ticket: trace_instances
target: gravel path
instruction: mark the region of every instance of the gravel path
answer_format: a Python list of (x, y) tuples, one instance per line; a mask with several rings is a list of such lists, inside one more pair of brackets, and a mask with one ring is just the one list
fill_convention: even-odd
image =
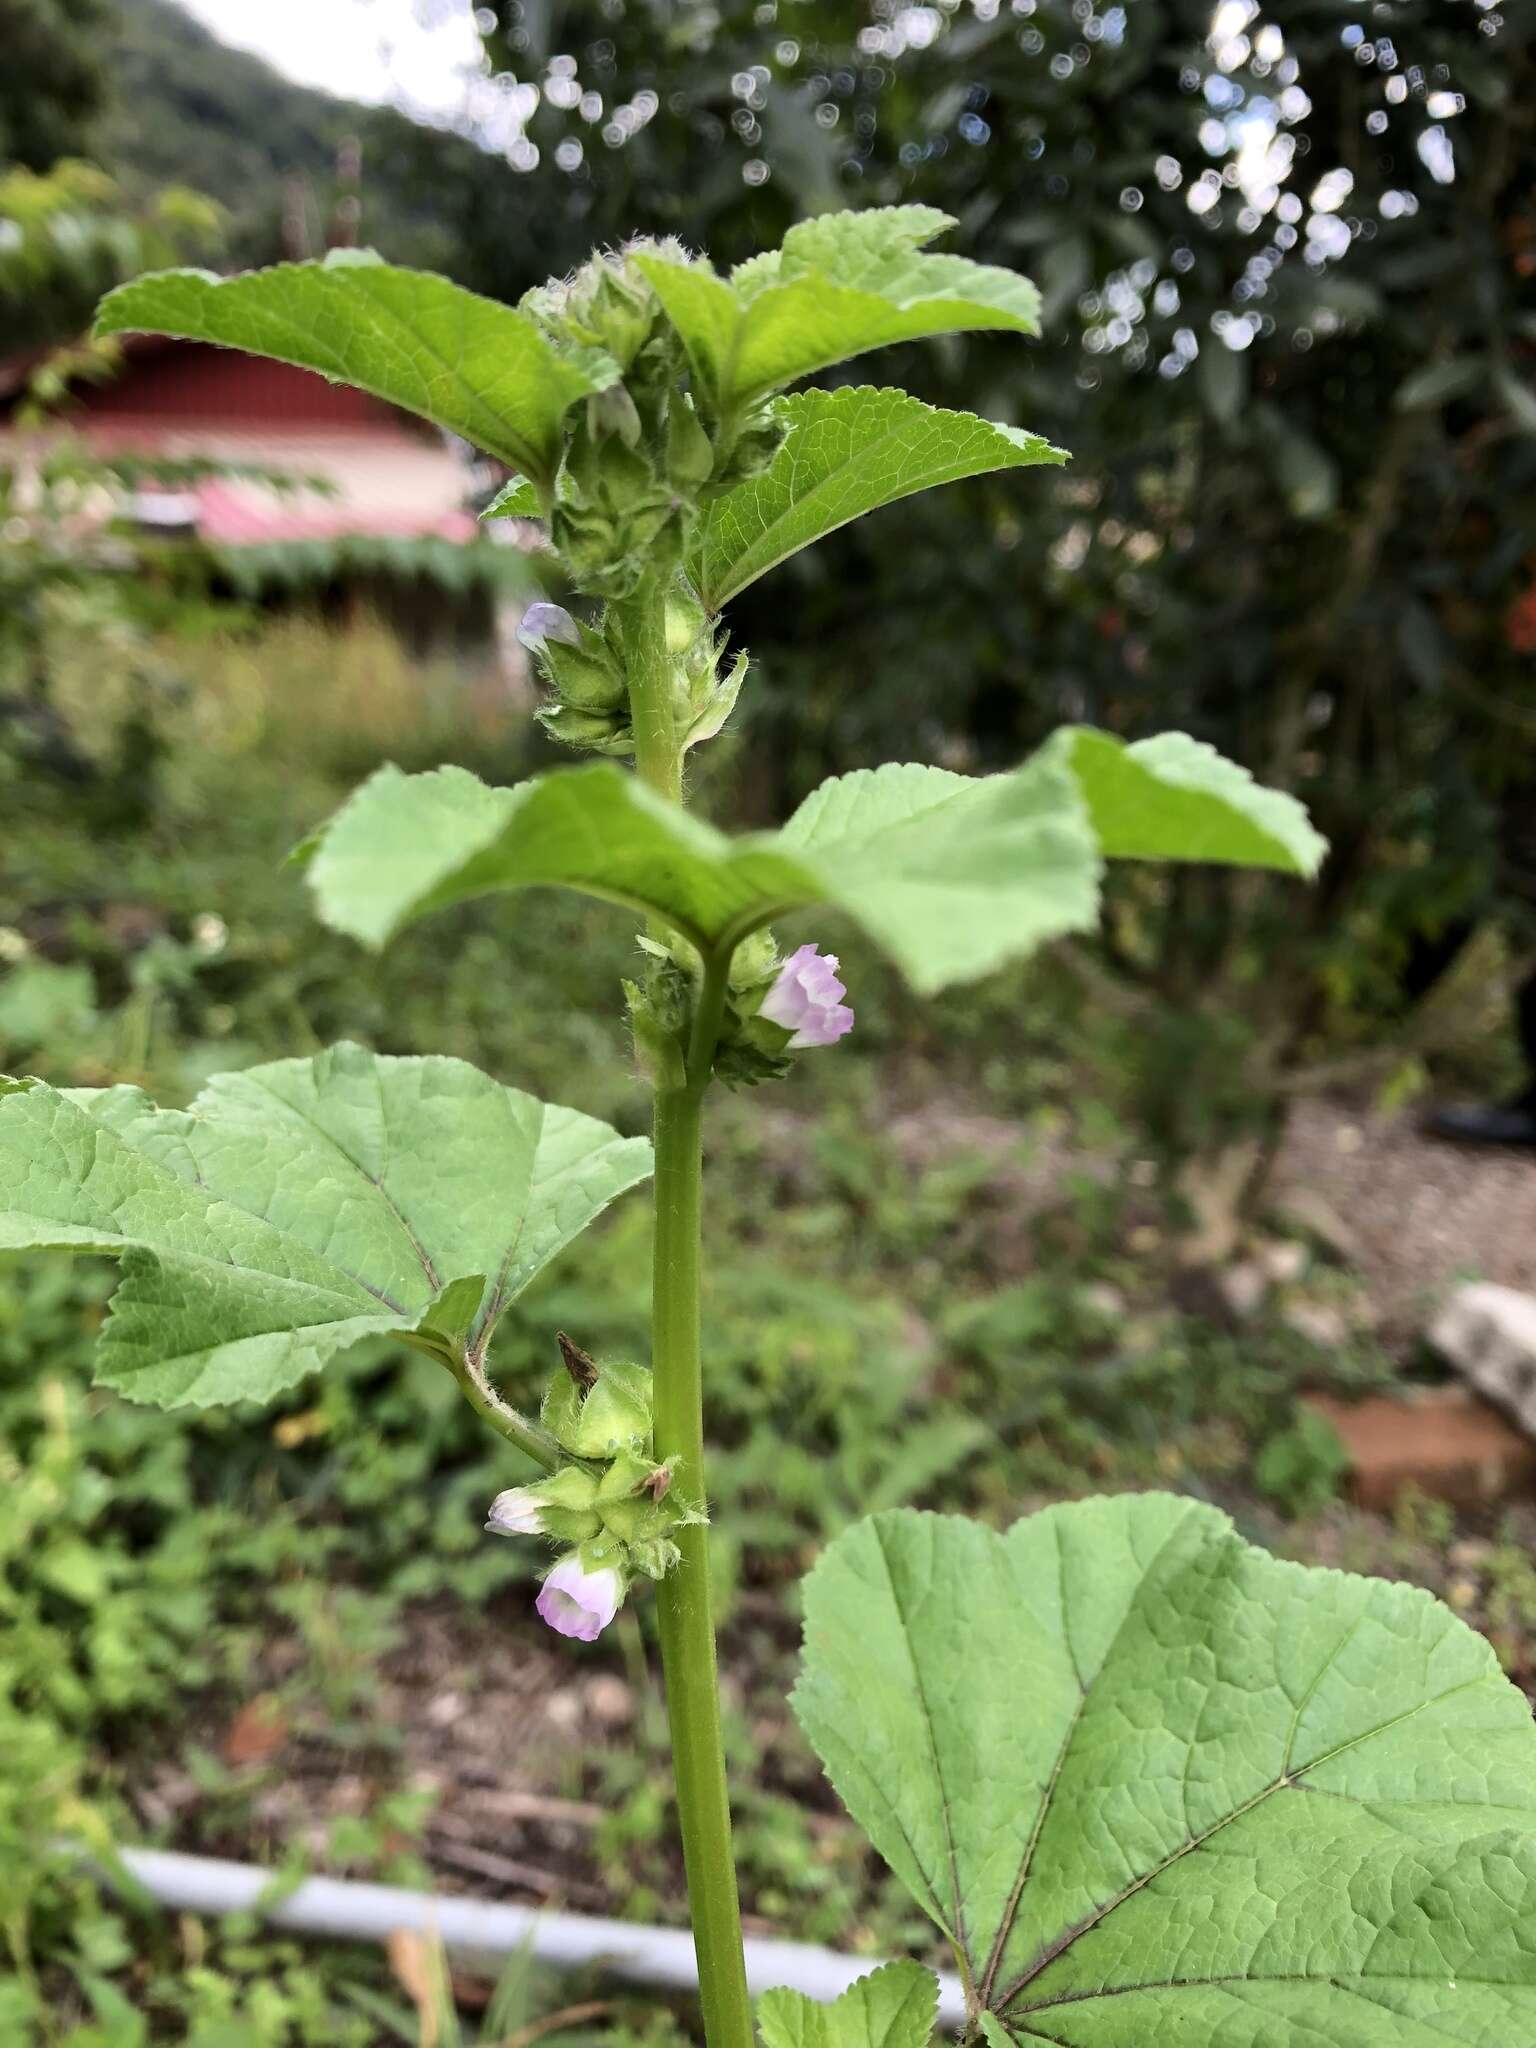
[(1412, 1113), (1390, 1116), (1357, 1115), (1335, 1103), (1314, 1100), (1298, 1107), (1276, 1168), (1274, 1187), (1309, 1189), (1326, 1203), (1347, 1231), (1362, 1279), (1392, 1331), (1420, 1327), (1429, 1308), (1458, 1280), (1477, 1278), (1536, 1292), (1536, 1153), (1456, 1146), (1424, 1136)]

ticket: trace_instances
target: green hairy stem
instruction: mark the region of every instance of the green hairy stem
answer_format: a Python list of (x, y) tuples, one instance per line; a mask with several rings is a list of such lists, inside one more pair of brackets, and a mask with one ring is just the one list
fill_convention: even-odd
[(568, 1456), (549, 1432), (511, 1408), (491, 1386), (486, 1376), (483, 1363), (471, 1357), (449, 1360), (450, 1372), (470, 1405), (486, 1424), (547, 1472), (554, 1472)]
[(640, 779), (661, 795), (675, 802), (682, 801), (682, 754), (672, 693), (672, 671), (666, 644), (664, 584), (652, 584), (621, 608), (624, 653), (634, 737), (636, 770)]
[[(710, 2048), (752, 2048), (753, 2028), (746, 1981), (720, 1710), (709, 1573), (708, 1529), (701, 1521), (677, 1529), (680, 1564), (657, 1586), (657, 1604), (680, 1825), (705, 2027)], [(683, 1087), (657, 1087), (654, 1109), (655, 1231), (652, 1302), (655, 1455), (673, 1463), (674, 1485), (689, 1507), (705, 1507), (700, 1321), (700, 1243), (703, 1109), (725, 998), (730, 954), (718, 950), (707, 958), (698, 997)], [(624, 637), (638, 774), (650, 787), (677, 801), (682, 797), (682, 748), (671, 696), (671, 671), (665, 644), (663, 589), (652, 585), (625, 608)]]

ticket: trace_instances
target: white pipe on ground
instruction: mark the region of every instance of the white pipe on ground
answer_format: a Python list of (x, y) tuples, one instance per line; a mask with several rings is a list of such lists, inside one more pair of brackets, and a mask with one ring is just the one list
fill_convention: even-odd
[[(322, 1877), (308, 1877), (291, 1890), (275, 1892), (273, 1875), (249, 1864), (167, 1851), (127, 1847), (117, 1854), (131, 1877), (163, 1905), (201, 1916), (253, 1911), (273, 1927), (316, 1936), (382, 1942), (397, 1928), (435, 1934), (450, 1953), (465, 1961), (500, 1962), (528, 1941), (537, 1960), (558, 1970), (600, 1965), (618, 1977), (641, 1984), (692, 1991), (698, 1982), (691, 1933), (599, 1918), (422, 1893), (399, 1887)], [(753, 1995), (780, 1985), (829, 2003), (877, 1964), (809, 1944), (748, 1936), (745, 1945), (748, 1985)], [(964, 1996), (958, 1978), (940, 1974), (939, 2024), (955, 2031), (965, 2022)]]

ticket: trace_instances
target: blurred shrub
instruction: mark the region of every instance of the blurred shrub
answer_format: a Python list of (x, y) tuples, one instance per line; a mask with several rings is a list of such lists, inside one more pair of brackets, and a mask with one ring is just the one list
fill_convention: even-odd
[[(1124, 1072), (1138, 1117), (1172, 1157), (1275, 1131), (1297, 1068), (1393, 1040), (1427, 944), (1536, 897), (1532, 848), (1505, 826), (1529, 812), (1536, 706), (1529, 621), (1536, 578), (1536, 333), (1530, 313), (1536, 21), (1455, 0), (1390, 0), (1366, 12), (1142, 0), (1098, 11), (1061, 0), (919, 9), (687, 4), (668, 14), (566, 0), (550, 7), (491, 6), (485, 36), (493, 73), (559, 72), (511, 159), (456, 165), (437, 187), (467, 281), (509, 297), (606, 236), (673, 230), (728, 264), (823, 205), (923, 201), (958, 218), (951, 247), (1029, 268), (1045, 292), (1045, 341), (1027, 351), (980, 336), (887, 368), (925, 396), (1042, 430), (1075, 456), (1053, 483), (980, 483), (906, 503), (803, 557), (732, 610), (758, 665), (744, 705), (758, 802), (771, 814), (825, 772), (889, 756), (1005, 764), (1064, 716), (1135, 734), (1179, 725), (1307, 797), (1335, 852), (1309, 897), (1218, 874), (1116, 877), (1104, 965), (1146, 1056)], [(1212, 1076), (1213, 1088), (1170, 1089), (1179, 1071)], [(589, 126), (587, 91), (601, 94), (609, 127)]]

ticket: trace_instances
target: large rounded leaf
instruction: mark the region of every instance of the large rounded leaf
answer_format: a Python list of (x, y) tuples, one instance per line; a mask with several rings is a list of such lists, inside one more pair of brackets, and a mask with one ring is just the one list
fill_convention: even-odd
[(367, 781), (303, 852), (322, 917), (369, 944), (379, 945), (415, 916), (488, 891), (542, 885), (569, 887), (661, 917), (701, 948), (729, 942), (794, 908), (824, 903), (845, 911), (890, 952), (916, 987), (928, 989), (977, 976), (1063, 933), (1091, 928), (1098, 913), (1099, 857), (1075, 783), (1065, 764), (1040, 755), (1010, 775), (974, 779), (913, 763), (856, 772), (821, 785), (780, 832), (729, 838), (608, 763), (561, 770), (511, 788), (489, 788), (458, 767), (410, 777), (388, 766)]
[(1294, 798), (1265, 789), (1204, 745), (1176, 734), (1128, 748), (1109, 735), (1068, 728), (1013, 773), (977, 778), (919, 764), (892, 764), (831, 779), (812, 792), (780, 831), (731, 839), (607, 763), (557, 771), (511, 788), (489, 788), (458, 767), (410, 775), (381, 768), (301, 850), (324, 920), (371, 945), (381, 945), (413, 917), (489, 891), (544, 885), (566, 886), (659, 916), (701, 948), (730, 943), (793, 909), (826, 903), (856, 920), (923, 992), (977, 978), (1059, 936), (1091, 929), (1098, 919), (1101, 854), (1239, 862), (1310, 875), (1324, 846)]
[(888, 1862), (953, 1942), (990, 2040), (1073, 2048), (1146, 2048), (1162, 2039), (1201, 2048), (1497, 2048), (1536, 2040), (1536, 1735), (1528, 1708), (1484, 1641), (1421, 1590), (1280, 1562), (1239, 1539), (1224, 1516), (1205, 1506), (1154, 1494), (1055, 1507), (999, 1535), (968, 1521), (901, 1512), (865, 1521), (832, 1546), (807, 1581), (805, 1662), (795, 1707), (842, 1797)]
[(384, 1057), (345, 1042), (314, 1058), (292, 1059), (213, 1078), (189, 1111), (160, 1110), (137, 1088), (61, 1092), (36, 1082), (0, 1089), (0, 1251), (35, 1247), (99, 1251), (121, 1256), (124, 1273), (98, 1353), (98, 1378), (131, 1397), (165, 1406), (269, 1398), (362, 1337), (390, 1334), (451, 1364), (481, 1361), (498, 1317), (537, 1272), (617, 1195), (650, 1173), (650, 1147), (592, 1118), (505, 1087), (458, 1059)]

